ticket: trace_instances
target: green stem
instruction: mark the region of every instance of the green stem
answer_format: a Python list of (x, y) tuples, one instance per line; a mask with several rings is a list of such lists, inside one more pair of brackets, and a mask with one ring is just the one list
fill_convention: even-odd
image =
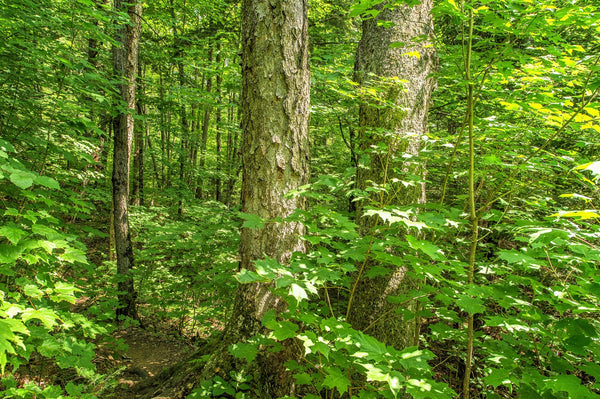
[[(478, 241), (478, 217), (475, 202), (475, 157), (474, 134), (474, 84), (471, 80), (471, 68), (472, 44), (474, 20), (472, 6), (469, 9), (469, 28), (465, 64), (465, 76), (468, 84), (467, 89), (467, 122), (469, 138), (469, 216), (471, 223), (471, 240), (468, 269), (468, 285), (470, 286), (474, 284), (475, 261)], [(465, 362), (465, 372), (464, 376), (462, 398), (469, 399), (470, 391), (470, 377), (472, 366), (472, 361), (474, 350), (474, 335), (473, 314), (469, 313), (467, 320), (468, 329), (467, 344), (467, 352)]]

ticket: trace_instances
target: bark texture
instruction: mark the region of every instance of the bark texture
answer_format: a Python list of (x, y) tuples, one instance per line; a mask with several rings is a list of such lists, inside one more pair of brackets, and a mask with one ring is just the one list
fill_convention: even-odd
[(113, 54), (114, 72), (116, 77), (122, 81), (120, 85), (120, 99), (126, 107), (127, 112), (121, 112), (113, 120), (114, 134), (114, 148), (112, 181), (113, 189), (113, 221), (117, 262), (117, 272), (119, 276), (118, 289), (118, 301), (117, 316), (128, 316), (138, 318), (135, 303), (136, 298), (131, 271), (134, 263), (129, 227), (128, 213), (129, 191), (130, 158), (134, 127), (134, 115), (136, 108), (135, 98), (138, 55), (138, 46), (140, 35), (140, 18), (142, 11), (141, 2), (127, 3), (121, 0), (114, 0), (114, 9), (126, 13), (130, 16), (131, 24), (122, 24), (116, 28), (116, 39), (122, 44), (114, 48)]
[[(357, 185), (361, 190), (373, 185), (386, 185), (389, 189), (372, 195), (370, 201), (377, 207), (388, 205), (405, 205), (425, 202), (424, 185), (420, 183), (406, 186), (401, 183), (393, 183), (394, 179), (409, 181), (408, 175), (424, 175), (424, 167), (412, 158), (419, 154), (422, 138), (427, 134), (427, 116), (430, 98), (435, 82), (431, 75), (436, 64), (435, 52), (429, 39), (433, 32), (431, 14), (432, 0), (424, 0), (419, 4), (412, 6), (403, 5), (390, 7), (390, 1), (378, 5), (380, 12), (376, 18), (368, 19), (363, 22), (361, 39), (358, 47), (355, 68), (355, 80), (363, 86), (375, 88), (380, 95), (377, 99), (368, 99), (361, 105), (359, 118), (360, 128), (358, 142), (362, 159), (357, 172)], [(385, 299), (390, 295), (398, 295), (413, 288), (411, 281), (405, 277), (407, 268), (395, 266), (385, 277), (367, 278), (363, 274), (376, 263), (369, 261), (358, 278), (349, 314), (348, 320), (356, 329), (363, 330), (388, 344), (401, 348), (415, 344), (415, 328), (414, 321), (405, 320), (395, 312), (394, 306)], [(357, 222), (363, 234), (372, 234), (377, 218), (363, 216), (365, 205), (363, 201), (357, 208)], [(415, 303), (401, 305), (413, 311)]]
[[(243, 129), (242, 152), (243, 165), (242, 212), (257, 215), (266, 220), (286, 217), (296, 209), (304, 207), (304, 200), (297, 197), (284, 197), (289, 191), (307, 183), (309, 178), (309, 142), (308, 138), (310, 81), (308, 67), (307, 0), (244, 0), (242, 6), (242, 95)], [(201, 371), (195, 365), (189, 365), (185, 373), (176, 373), (159, 387), (145, 393), (148, 398), (168, 395), (173, 398), (183, 398), (203, 381), (219, 375), (227, 381), (232, 370), (252, 376), (252, 391), (248, 396), (255, 398), (276, 398), (288, 395), (295, 396), (294, 380), (283, 364), (298, 354), (290, 342), (282, 342), (283, 350), (275, 353), (263, 349), (251, 364), (232, 357), (227, 349), (230, 344), (244, 341), (265, 330), (260, 323), (267, 312), (274, 309), (280, 311), (285, 310), (286, 304), (272, 292), (267, 284), (243, 284), (238, 289), (231, 317), (222, 336), (211, 357)], [(304, 251), (304, 244), (299, 238), (304, 229), (303, 224), (267, 222), (263, 228), (241, 229), (240, 268), (255, 270), (254, 261), (268, 256), (286, 264), (294, 251)]]
[[(310, 85), (308, 65), (307, 0), (244, 0), (242, 7), (242, 128), (243, 132), (242, 147), (243, 176), (242, 191), (242, 209), (245, 213), (257, 215), (266, 220), (289, 216), (296, 208), (304, 208), (304, 200), (298, 197), (284, 197), (288, 192), (307, 183), (309, 176), (309, 145), (308, 132), (310, 97)], [(294, 251), (304, 251), (304, 243), (299, 238), (305, 228), (299, 223), (270, 223), (259, 229), (242, 228), (240, 250), (240, 268), (254, 270), (254, 261), (268, 256), (286, 264)], [(239, 286), (231, 320), (226, 330), (224, 342), (229, 343), (242, 341), (262, 331), (261, 320), (270, 309), (284, 310), (285, 305), (264, 283)], [(292, 355), (291, 350), (285, 349), (277, 353), (266, 353), (259, 356), (253, 370), (255, 381), (260, 381), (261, 394), (266, 398), (293, 394), (293, 380), (283, 365)]]

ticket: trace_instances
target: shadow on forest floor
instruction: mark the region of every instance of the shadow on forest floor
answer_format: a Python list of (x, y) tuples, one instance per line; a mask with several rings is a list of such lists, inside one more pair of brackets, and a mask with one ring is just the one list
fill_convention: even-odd
[(119, 356), (112, 355), (110, 349), (105, 353), (99, 348), (97, 357), (99, 369), (103, 372), (110, 372), (110, 370), (123, 370), (117, 375), (118, 387), (108, 396), (112, 398), (127, 399), (135, 397), (131, 389), (142, 380), (158, 375), (162, 370), (175, 364), (194, 352), (195, 348), (181, 339), (175, 339), (163, 331), (153, 332), (139, 328), (130, 328), (126, 330), (117, 331), (111, 335), (116, 339), (120, 340), (128, 346)]

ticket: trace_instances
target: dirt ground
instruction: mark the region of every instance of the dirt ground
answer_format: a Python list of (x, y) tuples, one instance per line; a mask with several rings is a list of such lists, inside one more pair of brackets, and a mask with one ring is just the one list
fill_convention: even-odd
[(99, 368), (122, 370), (117, 376), (118, 386), (114, 393), (110, 394), (109, 398), (129, 399), (134, 397), (130, 389), (144, 379), (155, 376), (163, 370), (177, 363), (194, 352), (194, 347), (180, 339), (166, 335), (164, 332), (156, 333), (139, 328), (130, 328), (130, 329), (114, 332), (113, 337), (118, 340), (122, 340), (129, 348), (116, 354), (112, 351), (100, 349), (97, 361)]

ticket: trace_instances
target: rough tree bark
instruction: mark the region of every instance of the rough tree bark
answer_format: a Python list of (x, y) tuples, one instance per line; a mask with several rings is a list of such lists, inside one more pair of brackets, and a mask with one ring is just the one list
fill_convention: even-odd
[[(289, 216), (295, 209), (304, 207), (304, 199), (297, 197), (285, 197), (286, 193), (307, 183), (309, 176), (308, 124), (309, 120), (309, 82), (307, 32), (307, 0), (244, 0), (242, 4), (242, 46), (243, 50), (242, 75), (243, 140), (242, 144), (243, 164), (242, 209), (245, 213), (257, 215), (266, 220)], [(227, 349), (230, 344), (244, 341), (265, 330), (260, 322), (269, 310), (285, 310), (285, 303), (273, 294), (268, 284), (257, 283), (242, 285), (238, 288), (231, 317), (221, 338), (207, 363), (199, 370), (194, 370), (192, 362), (171, 370), (169, 379), (158, 382), (143, 397), (168, 396), (175, 398), (186, 397), (202, 380), (220, 376), (227, 380), (232, 369), (252, 376), (253, 392), (248, 395), (254, 398), (275, 398), (294, 394), (294, 380), (284, 364), (297, 354), (288, 341), (283, 343), (284, 350), (274, 353), (263, 349), (252, 363), (232, 358)], [(286, 264), (294, 251), (304, 251), (304, 242), (298, 238), (304, 231), (303, 224), (294, 222), (268, 222), (261, 228), (242, 228), (240, 251), (240, 268), (255, 270), (254, 261), (268, 256)]]
[(141, 2), (127, 3), (122, 0), (114, 0), (114, 10), (129, 14), (131, 23), (119, 24), (116, 28), (116, 38), (121, 44), (115, 47), (113, 53), (114, 72), (116, 77), (123, 82), (119, 85), (120, 99), (128, 111), (119, 113), (113, 120), (114, 138), (113, 173), (112, 177), (113, 193), (113, 221), (117, 262), (118, 286), (118, 300), (117, 317), (126, 316), (138, 318), (135, 303), (136, 298), (131, 271), (134, 263), (129, 227), (128, 212), (130, 161), (130, 157), (134, 127), (136, 79), (138, 58), (138, 46), (140, 35), (140, 18), (142, 11)]
[[(430, 76), (436, 64), (435, 52), (429, 39), (433, 32), (431, 13), (432, 0), (424, 0), (416, 5), (391, 6), (387, 0), (377, 7), (380, 12), (377, 17), (365, 20), (362, 27), (362, 35), (357, 52), (355, 68), (355, 80), (364, 87), (371, 86), (378, 88), (381, 97), (377, 101), (369, 100), (360, 106), (358, 146), (366, 165), (359, 166), (357, 173), (357, 187), (363, 190), (374, 183), (378, 185), (392, 184), (394, 189), (374, 194), (369, 199), (379, 205), (405, 205), (425, 202), (425, 192), (423, 183), (405, 187), (401, 183), (393, 185), (393, 179), (410, 180), (407, 175), (424, 175), (424, 167), (411, 158), (419, 154), (422, 140), (427, 131), (427, 116), (430, 97), (436, 81)], [(390, 295), (399, 295), (413, 289), (413, 284), (406, 276), (406, 267), (396, 267), (384, 277), (366, 278), (365, 273), (375, 262), (367, 262), (365, 270), (358, 278), (347, 319), (355, 329), (364, 330), (385, 343), (401, 348), (415, 344), (417, 338), (415, 320), (404, 320), (394, 312), (394, 306), (385, 299)], [(372, 234), (377, 218), (363, 216), (365, 202), (359, 204), (357, 211), (357, 223), (363, 234)], [(415, 311), (415, 302), (401, 305)], [(381, 143), (384, 150), (372, 150)]]

